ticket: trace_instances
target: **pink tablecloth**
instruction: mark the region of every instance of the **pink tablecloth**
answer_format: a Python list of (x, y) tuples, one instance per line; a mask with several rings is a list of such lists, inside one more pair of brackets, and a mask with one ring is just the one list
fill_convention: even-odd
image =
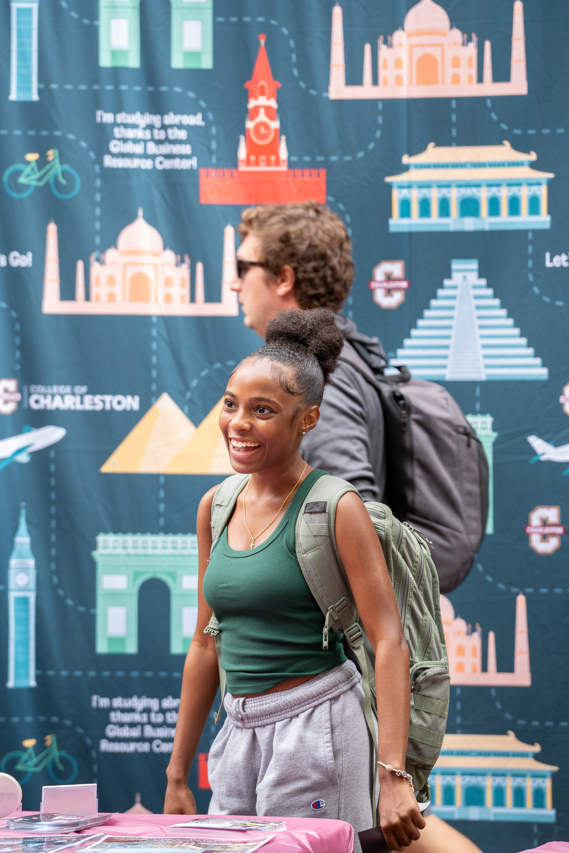
[[(285, 817), (276, 819), (285, 820), (287, 827), (287, 831), (276, 833), (274, 838), (261, 848), (262, 853), (333, 853), (354, 853), (354, 831), (351, 825), (342, 821), (323, 819), (302, 819)], [(178, 828), (171, 828), (171, 824), (187, 820), (192, 816), (119, 814), (103, 826), (84, 831), (87, 833), (102, 833), (121, 835), (134, 835), (143, 837), (162, 836), (190, 837), (190, 831)], [(223, 837), (235, 839), (260, 838), (257, 831), (237, 832), (199, 829), (199, 835), (203, 837)]]
[(569, 842), (554, 841), (530, 850), (522, 851), (522, 853), (569, 853)]

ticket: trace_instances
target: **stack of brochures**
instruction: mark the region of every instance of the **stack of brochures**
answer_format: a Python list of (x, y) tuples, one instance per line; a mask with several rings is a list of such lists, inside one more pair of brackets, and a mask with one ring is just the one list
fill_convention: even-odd
[(197, 828), (218, 829), (244, 831), (251, 830), (256, 830), (264, 832), (273, 832), (286, 831), (286, 823), (272, 820), (228, 817), (200, 817), (185, 822), (170, 825), (170, 827), (194, 829)]
[(103, 835), (76, 836), (70, 835), (52, 835), (48, 836), (36, 834), (32, 836), (4, 837), (0, 839), (0, 853), (60, 853), (60, 851), (73, 849), (73, 853), (77, 853), (91, 846), (104, 837)]
[(104, 824), (114, 813), (102, 813), (90, 816), (80, 815), (67, 815), (47, 813), (40, 813), (30, 815), (11, 818), (6, 819), (5, 829), (24, 833), (33, 832), (39, 832), (44, 833), (49, 832), (66, 833), (79, 831), (83, 829)]
[(160, 837), (124, 837), (107, 835), (88, 848), (88, 853), (190, 853), (248, 853), (253, 853), (273, 839), (275, 835), (265, 835), (261, 839), (237, 840), (228, 838), (202, 837), (193, 836), (188, 838)]

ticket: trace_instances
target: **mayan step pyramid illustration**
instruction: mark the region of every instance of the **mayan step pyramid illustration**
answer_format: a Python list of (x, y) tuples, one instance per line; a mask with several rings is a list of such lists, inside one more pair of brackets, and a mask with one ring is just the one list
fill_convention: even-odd
[(392, 366), (406, 365), (416, 378), (451, 381), (516, 380), (548, 379), (548, 370), (523, 338), (511, 319), (484, 279), (478, 277), (478, 260), (451, 260), (451, 279), (444, 279), (444, 287), (439, 290), (415, 328), (391, 361)]

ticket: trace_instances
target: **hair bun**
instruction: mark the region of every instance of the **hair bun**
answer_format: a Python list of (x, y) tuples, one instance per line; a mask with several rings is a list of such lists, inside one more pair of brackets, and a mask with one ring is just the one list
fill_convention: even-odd
[(267, 326), (265, 337), (267, 344), (294, 348), (306, 348), (317, 360), (323, 373), (325, 383), (329, 382), (329, 377), (336, 367), (337, 361), (344, 344), (343, 335), (336, 324), (334, 312), (326, 308), (316, 308), (304, 310), (289, 310), (280, 312)]

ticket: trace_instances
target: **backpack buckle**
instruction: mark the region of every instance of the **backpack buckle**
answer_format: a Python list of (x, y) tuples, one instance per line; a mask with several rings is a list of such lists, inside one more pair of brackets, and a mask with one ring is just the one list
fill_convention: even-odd
[(349, 601), (345, 596), (335, 604), (330, 606), (326, 614), (324, 627), (323, 630), (323, 642), (322, 647), (324, 650), (328, 650), (329, 629), (339, 622), (341, 623), (341, 615), (346, 608), (352, 608)]
[(352, 647), (359, 644), (360, 640), (363, 640), (364, 635), (361, 627), (358, 622), (355, 622), (347, 628), (344, 633), (351, 648)]

